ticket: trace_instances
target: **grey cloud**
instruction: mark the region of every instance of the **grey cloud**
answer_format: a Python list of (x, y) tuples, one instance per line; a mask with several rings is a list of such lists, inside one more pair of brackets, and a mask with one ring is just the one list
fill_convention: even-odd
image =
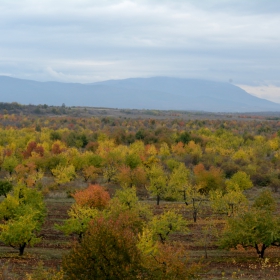
[[(194, 0), (183, 1), (200, 9), (206, 10), (207, 12), (211, 11), (212, 12), (224, 12), (228, 14), (238, 13), (239, 14), (269, 14), (274, 13), (272, 14), (280, 13), (280, 6), (278, 1), (272, 0), (202, 0), (200, 1)], [(178, 0), (178, 1), (174, 0), (179, 6), (182, 1)], [(171, 1), (167, 0), (164, 3), (168, 3)]]
[(0, 73), (11, 73), (13, 76), (41, 80), (56, 80), (80, 82), (91, 82), (104, 79), (162, 75), (182, 77), (202, 78), (227, 81), (231, 79), (236, 83), (252, 85), (268, 83), (279, 84), (280, 60), (280, 6), (277, 1), (211, 0), (203, 1), (191, 0), (187, 1), (147, 0), (130, 1), (48, 0), (37, 1), (33, 0), (12, 1), (1, 1), (0, 6), (1, 21), (0, 28)]

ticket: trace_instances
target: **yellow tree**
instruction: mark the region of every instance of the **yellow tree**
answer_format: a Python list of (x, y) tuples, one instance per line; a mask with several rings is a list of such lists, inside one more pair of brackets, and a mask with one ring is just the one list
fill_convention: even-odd
[(191, 177), (190, 170), (187, 169), (184, 163), (179, 163), (179, 165), (175, 168), (173, 170), (170, 176), (168, 183), (168, 191), (170, 196), (178, 199), (183, 196), (185, 202), (186, 200), (186, 192), (189, 187), (191, 183), (190, 181)]
[(250, 180), (250, 176), (246, 174), (246, 173), (242, 171), (238, 171), (228, 180), (226, 181), (226, 185), (228, 189), (232, 189), (233, 190), (237, 188), (238, 188), (241, 190), (245, 190), (251, 188), (253, 185), (252, 181)]
[(221, 214), (225, 214), (230, 217), (235, 215), (240, 212), (244, 211), (247, 207), (248, 205), (248, 201), (246, 197), (243, 193), (243, 191), (237, 188), (238, 189), (227, 189), (225, 193), (221, 190), (217, 190), (211, 191), (209, 193), (209, 197), (212, 209), (213, 209), (215, 213)]
[(168, 191), (167, 182), (167, 176), (164, 171), (161, 165), (157, 164), (153, 164), (149, 170), (148, 168), (147, 175), (148, 173), (149, 185), (148, 184), (147, 189), (152, 195), (156, 196), (157, 200), (157, 205), (159, 205), (160, 199), (164, 198)]
[(74, 179), (76, 176), (75, 167), (72, 165), (65, 166), (61, 165), (58, 165), (57, 167), (51, 170), (52, 173), (55, 178), (55, 180), (58, 184), (62, 184), (67, 183)]

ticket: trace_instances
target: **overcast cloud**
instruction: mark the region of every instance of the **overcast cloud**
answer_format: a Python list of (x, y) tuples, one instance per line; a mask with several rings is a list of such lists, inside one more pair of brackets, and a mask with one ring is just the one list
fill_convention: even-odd
[(171, 0), (147, 0), (131, 1), (109, 0), (96, 1), (92, 0), (0, 0), (0, 75), (43, 81), (79, 82), (84, 83), (112, 79), (135, 77), (170, 76), (188, 78), (200, 78), (235, 83), (255, 95), (280, 103), (280, 0), (190, 0), (181, 1)]

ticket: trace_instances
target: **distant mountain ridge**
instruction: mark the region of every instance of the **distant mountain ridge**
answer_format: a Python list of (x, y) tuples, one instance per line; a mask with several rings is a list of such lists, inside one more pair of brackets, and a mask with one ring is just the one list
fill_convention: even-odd
[(225, 83), (194, 79), (185, 79), (165, 77), (141, 78), (133, 78), (121, 80), (110, 80), (88, 84), (72, 83), (50, 82), (38, 82), (29, 80), (25, 80), (4, 76), (0, 76), (0, 102), (17, 102), (23, 104), (44, 104), (60, 106), (63, 102), (68, 106), (80, 106), (101, 107), (116, 108), (174, 110), (186, 110), (216, 112), (251, 112), (280, 111), (280, 104), (255, 97), (238, 87), (229, 83)]

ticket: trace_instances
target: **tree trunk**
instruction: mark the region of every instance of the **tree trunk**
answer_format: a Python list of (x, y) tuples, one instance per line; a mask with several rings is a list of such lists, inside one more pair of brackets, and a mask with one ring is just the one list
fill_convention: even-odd
[(266, 248), (267, 248), (265, 244), (263, 244), (262, 247), (261, 251), (260, 258), (264, 258), (264, 253)]
[(159, 205), (160, 200), (160, 196), (158, 194), (157, 196), (157, 205)]
[(24, 252), (25, 246), (26, 248), (26, 243), (22, 243), (24, 244), (20, 245), (19, 250), (19, 256), (22, 256)]
[(208, 241), (206, 241), (204, 245), (204, 247), (205, 259), (209, 258), (208, 257), (207, 246), (206, 242)]
[(162, 237), (162, 234), (159, 234), (160, 240), (163, 245), (165, 243), (165, 239)]
[(80, 232), (78, 235), (78, 243), (81, 243), (82, 241), (83, 236), (83, 232)]
[(193, 205), (193, 219), (195, 223), (197, 220), (197, 215), (198, 211), (195, 205), (195, 199), (194, 198), (192, 199)]
[(261, 251), (259, 248), (258, 244), (255, 244), (255, 248), (259, 256), (259, 258), (264, 258), (264, 253), (266, 248), (267, 248), (265, 244), (262, 244)]
[(193, 214), (193, 219), (196, 224), (197, 218), (197, 211), (198, 210), (194, 209)]

